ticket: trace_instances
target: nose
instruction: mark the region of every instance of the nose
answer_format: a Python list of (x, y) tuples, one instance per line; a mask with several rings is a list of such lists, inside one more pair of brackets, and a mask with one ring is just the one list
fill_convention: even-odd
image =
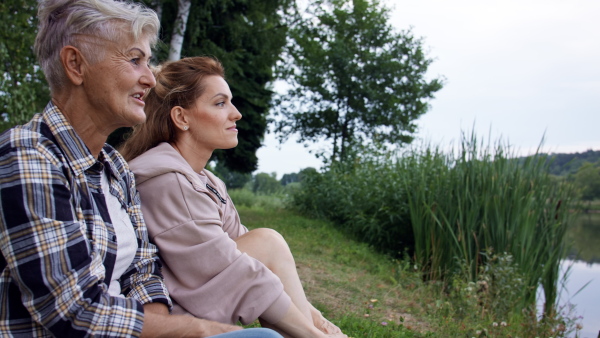
[(140, 78), (140, 84), (141, 84), (149, 89), (155, 87), (156, 83), (156, 80), (150, 68), (146, 65), (145, 67), (144, 65), (144, 70), (142, 75)]
[(237, 121), (241, 119), (242, 118), (242, 114), (238, 111), (236, 107), (232, 105), (234, 110), (234, 111), (232, 115), (232, 119), (233, 121)]

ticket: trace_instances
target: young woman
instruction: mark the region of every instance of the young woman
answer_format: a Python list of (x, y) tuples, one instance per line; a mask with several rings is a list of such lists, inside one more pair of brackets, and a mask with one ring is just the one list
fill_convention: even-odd
[(242, 116), (231, 102), (232, 94), (224, 78), (224, 72), (220, 62), (208, 57), (192, 57), (165, 64), (155, 72), (157, 86), (150, 90), (145, 98), (147, 122), (135, 127), (133, 133), (121, 150), (136, 177), (136, 183), (141, 195), (143, 212), (152, 241), (157, 244), (164, 266), (163, 270), (167, 287), (174, 302), (174, 313), (189, 313), (197, 317), (228, 323), (250, 323), (259, 318), (263, 326), (273, 328), (287, 337), (346, 337), (336, 326), (327, 320), (307, 300), (297, 273), (293, 257), (284, 238), (272, 229), (256, 229), (249, 232), (240, 222), (239, 216), (227, 193), (224, 183), (205, 168), (214, 150), (233, 148), (238, 144), (236, 123)]

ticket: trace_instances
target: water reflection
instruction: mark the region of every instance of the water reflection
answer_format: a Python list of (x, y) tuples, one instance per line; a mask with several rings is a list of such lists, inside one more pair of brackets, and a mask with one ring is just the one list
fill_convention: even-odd
[(580, 260), (589, 263), (600, 263), (600, 213), (595, 213), (593, 214), (582, 214), (577, 216), (573, 223), (569, 228), (567, 235), (568, 240), (571, 241), (572, 249), (568, 258), (572, 260)]
[(575, 305), (575, 311), (578, 316), (582, 316), (581, 323), (584, 327), (579, 333), (579, 338), (597, 338), (600, 330), (600, 264), (591, 264), (580, 261), (565, 260), (563, 263), (563, 269), (570, 266), (569, 275), (566, 285), (566, 289), (562, 291), (560, 304), (563, 305), (569, 303)]
[(569, 303), (574, 304), (577, 315), (583, 317), (581, 321), (583, 328), (579, 333), (580, 338), (598, 338), (600, 328), (600, 214), (583, 214), (578, 216), (574, 223), (570, 227), (567, 236), (572, 244), (572, 249), (567, 258), (563, 263), (563, 268), (570, 266), (570, 270), (566, 287), (561, 296), (561, 304)]

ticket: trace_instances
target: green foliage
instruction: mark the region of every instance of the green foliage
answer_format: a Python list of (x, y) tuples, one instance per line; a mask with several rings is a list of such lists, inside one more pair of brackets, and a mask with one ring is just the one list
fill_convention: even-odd
[(469, 264), (463, 260), (460, 266), (464, 271), (451, 277), (448, 294), (453, 308), (454, 316), (462, 319), (470, 317), (481, 317), (488, 316), (492, 318), (502, 318), (506, 319), (512, 316), (514, 309), (522, 310), (522, 290), (526, 287), (524, 274), (514, 262), (512, 256), (506, 253), (498, 255), (492, 253), (490, 249), (481, 254), (484, 258), (476, 281), (471, 280)]
[(569, 258), (575, 260), (582, 260), (590, 264), (600, 264), (600, 235), (600, 213), (583, 213), (578, 215), (577, 215), (569, 227), (568, 236), (569, 240), (573, 243), (573, 247), (570, 247)]
[(267, 195), (261, 194), (254, 194), (251, 190), (243, 188), (245, 189), (233, 189), (228, 191), (229, 194), (236, 207), (243, 207), (260, 209), (265, 210), (281, 210), (284, 206), (284, 196), (276, 194)]
[(248, 173), (241, 173), (231, 170), (224, 165), (222, 161), (217, 161), (215, 166), (212, 171), (216, 175), (225, 182), (227, 189), (239, 189), (244, 187), (247, 183), (251, 181), (252, 175)]
[[(266, 116), (270, 107), (272, 92), (268, 85), (274, 79), (273, 68), (279, 57), (285, 41), (287, 29), (283, 22), (283, 13), (292, 4), (293, 0), (265, 0), (255, 1), (241, 0), (209, 1), (192, 0), (191, 10), (186, 29), (182, 51), (182, 57), (204, 55), (214, 56), (222, 62), (226, 70), (227, 79), (233, 95), (233, 103), (243, 115), (243, 119), (237, 122), (239, 133), (239, 145), (233, 149), (215, 151), (215, 157), (231, 170), (243, 173), (250, 173), (256, 170), (258, 161), (256, 151), (260, 147), (267, 125)], [(162, 39), (169, 42), (177, 12), (177, 0), (163, 0), (162, 5)], [(168, 48), (157, 53), (159, 60), (166, 60)]]
[(540, 156), (547, 156), (549, 163), (549, 170), (551, 174), (562, 176), (568, 176), (576, 173), (585, 162), (596, 163), (600, 162), (600, 151), (594, 151), (590, 149), (584, 152), (547, 154), (540, 154)]
[(580, 192), (580, 198), (584, 201), (590, 201), (595, 199), (600, 198), (600, 161), (595, 165), (589, 162), (584, 162), (578, 170), (574, 177), (574, 181), (575, 185), (579, 188)]
[(283, 175), (281, 181), (281, 185), (285, 186), (292, 183), (295, 183), (300, 181), (298, 173), (288, 173)]
[(410, 214), (415, 237), (415, 260), (427, 279), (435, 280), (448, 278), (461, 270), (459, 262), (468, 265), (468, 280), (476, 282), (488, 257), (481, 253), (489, 248), (510, 254), (525, 277), (521, 309), (534, 305), (538, 285), (542, 284), (547, 301), (545, 311), (547, 316), (553, 316), (559, 280), (559, 264), (566, 252), (565, 235), (570, 215), (569, 211), (574, 193), (572, 187), (565, 183), (557, 184), (548, 173), (545, 157), (531, 157), (522, 163), (514, 158), (507, 147), (500, 145), (484, 147), (474, 135), (469, 138), (464, 137), (457, 154), (443, 154), (438, 150), (413, 151), (400, 162), (406, 173), (404, 177), (405, 188), (409, 193)]
[(259, 173), (254, 175), (253, 179), (252, 190), (255, 194), (272, 194), (277, 193), (282, 191), (282, 187), (280, 183), (277, 179), (275, 173), (268, 174), (266, 173)]
[(49, 99), (49, 92), (42, 72), (37, 64), (33, 50), (34, 41), (37, 30), (37, 22), (36, 15), (38, 3), (34, 0), (3, 0), (0, 4), (0, 65), (1, 69), (0, 80), (0, 132), (13, 126), (27, 122), (36, 113), (41, 111)]
[(396, 33), (388, 22), (388, 10), (377, 0), (318, 0), (310, 3), (306, 13), (299, 14), (290, 30), (290, 42), (286, 51), (286, 62), (280, 65), (281, 78), (289, 83), (291, 89), (276, 101), (275, 113), (281, 117), (275, 120), (280, 139), (285, 140), (290, 134), (299, 134), (299, 142), (317, 142), (323, 140), (331, 142), (329, 159), (333, 162), (351, 158), (352, 150), (362, 144), (371, 144), (375, 147), (410, 142), (415, 128), (414, 121), (428, 110), (428, 101), (442, 86), (441, 79), (425, 80), (425, 74), (431, 61), (425, 56), (421, 40), (414, 37), (410, 31)]
[(570, 310), (558, 312), (555, 316), (539, 318), (534, 304), (524, 308), (522, 299), (526, 276), (508, 253), (494, 254), (490, 249), (481, 255), (487, 259), (481, 264), (477, 282), (470, 280), (470, 266), (464, 261), (460, 262), (463, 273), (455, 274), (450, 278), (444, 291), (429, 309), (431, 315), (437, 322), (439, 331), (446, 332), (448, 336), (487, 337), (569, 337), (580, 328), (576, 325), (576, 318)]
[(301, 188), (293, 192), (290, 206), (305, 214), (328, 219), (344, 230), (381, 251), (399, 257), (406, 251), (411, 251), (414, 243), (407, 200), (407, 193), (403, 185), (402, 177), (403, 172), (396, 171), (395, 167), (390, 163), (373, 159), (365, 159), (361, 162), (345, 164), (342, 163), (332, 166), (330, 170), (321, 174), (315, 171), (306, 173), (301, 184)]
[(397, 158), (363, 158), (349, 164), (332, 166), (326, 173), (309, 175), (292, 197), (293, 206), (302, 213), (330, 219), (343, 229), (380, 250), (399, 256), (406, 250), (413, 257), (425, 280), (451, 280), (457, 275), (466, 282), (477, 283), (490, 257), (485, 251), (491, 248), (497, 253), (506, 253), (523, 276), (523, 288), (519, 289), (520, 310), (534, 305), (538, 285), (543, 285), (546, 302), (546, 314), (552, 317), (557, 296), (557, 286), (560, 280), (559, 263), (565, 256), (568, 247), (565, 238), (574, 192), (572, 186), (564, 181), (556, 182), (548, 172), (545, 157), (532, 157), (522, 162), (512, 156), (509, 149), (501, 145), (484, 147), (474, 136), (464, 139), (457, 154), (444, 154), (435, 148), (414, 149)]
[[(481, 279), (475, 282), (457, 276), (445, 284), (440, 282), (423, 282), (409, 261), (396, 261), (377, 253), (366, 245), (348, 238), (340, 229), (330, 222), (306, 218), (288, 210), (270, 210), (259, 207), (247, 208), (242, 206), (238, 208), (243, 223), (251, 229), (261, 227), (273, 228), (284, 236), (294, 255), (307, 296), (323, 314), (351, 337), (571, 337), (576, 328), (574, 318), (561, 316), (552, 320), (545, 318), (541, 320), (528, 309), (521, 309), (506, 316), (499, 316), (512, 304), (518, 304), (519, 291), (522, 287), (522, 273), (509, 254), (485, 252), (488, 258), (481, 268)], [(470, 267), (463, 262), (457, 262), (461, 271), (469, 271)], [(491, 297), (496, 294), (506, 294), (506, 297)], [(505, 310), (496, 311), (495, 306)]]
[(297, 173), (293, 173), (285, 174), (283, 175), (281, 180), (280, 181), (283, 186), (294, 183), (298, 183), (301, 182), (306, 175), (316, 172), (316, 168), (309, 167), (301, 170)]
[(350, 337), (362, 337), (393, 338), (425, 337), (433, 337), (433, 335), (422, 335), (408, 329), (401, 324), (397, 324), (393, 322), (388, 322), (384, 321), (378, 323), (366, 318), (359, 318), (352, 316), (345, 316), (335, 321), (342, 331)]

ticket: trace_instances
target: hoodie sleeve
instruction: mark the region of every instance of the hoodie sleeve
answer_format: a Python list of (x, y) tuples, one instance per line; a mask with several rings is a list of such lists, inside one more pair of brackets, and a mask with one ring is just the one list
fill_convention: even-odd
[(173, 300), (186, 310), (197, 317), (228, 323), (240, 321), (244, 324), (251, 323), (259, 317), (272, 323), (277, 323), (287, 311), (291, 301), (278, 277), (259, 261), (238, 250), (236, 244), (223, 229), (222, 212), (208, 193), (194, 190), (190, 182), (181, 174), (170, 172), (147, 180), (138, 186), (141, 195), (143, 213), (152, 240), (159, 248), (159, 252), (164, 264), (164, 275), (167, 287)]

